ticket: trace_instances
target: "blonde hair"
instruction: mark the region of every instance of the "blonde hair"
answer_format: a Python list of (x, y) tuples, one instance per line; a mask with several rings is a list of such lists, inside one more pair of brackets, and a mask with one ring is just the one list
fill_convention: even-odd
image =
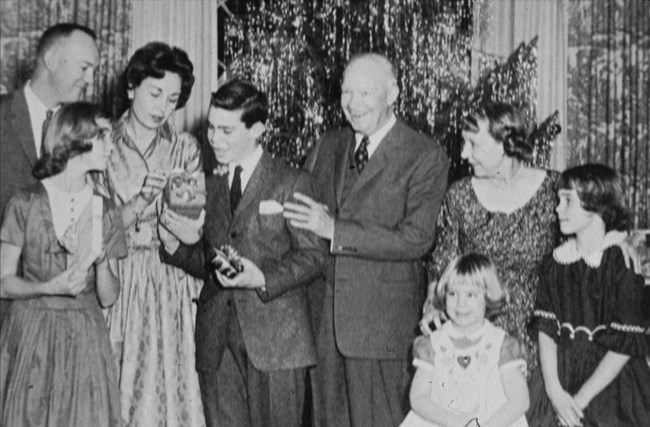
[(481, 289), (485, 291), (486, 307), (486, 317), (496, 317), (507, 303), (507, 295), (500, 283), (496, 269), (492, 261), (487, 257), (481, 254), (473, 253), (468, 253), (457, 257), (449, 263), (440, 278), (435, 287), (433, 295), (433, 304), (435, 308), (444, 311), (446, 308), (446, 299), (448, 288), (458, 283), (469, 284)]

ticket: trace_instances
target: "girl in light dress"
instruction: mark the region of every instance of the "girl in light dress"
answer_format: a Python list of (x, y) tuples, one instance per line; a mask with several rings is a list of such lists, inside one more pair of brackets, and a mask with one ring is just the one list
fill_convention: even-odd
[(556, 209), (562, 234), (572, 237), (546, 257), (542, 264), (542, 277), (531, 324), (531, 333), (539, 342), (540, 366), (531, 379), (531, 398), (530, 424), (536, 426), (641, 426), (650, 423), (650, 369), (644, 358), (650, 354), (649, 301), (643, 278), (625, 265), (624, 256), (618, 244), (623, 236), (615, 231), (625, 230), (628, 225), (628, 215), (622, 201), (622, 184), (615, 171), (605, 165), (590, 164), (564, 170), (557, 184), (558, 205)]
[(120, 425), (120, 405), (116, 371), (111, 352), (109, 336), (100, 308), (112, 305), (118, 297), (120, 286), (117, 274), (117, 258), (127, 255), (126, 241), (120, 215), (110, 208), (111, 202), (95, 194), (89, 180), (89, 172), (105, 169), (112, 147), (110, 122), (96, 105), (80, 102), (63, 106), (53, 117), (46, 134), (41, 156), (34, 169), (34, 175), (42, 181), (17, 193), (9, 202), (0, 232), (0, 297), (13, 300), (0, 334), (0, 426), (88, 426), (111, 427)]
[(519, 343), (486, 319), (504, 306), (506, 296), (499, 282), (494, 265), (488, 258), (480, 254), (468, 253), (454, 259), (446, 268), (435, 288), (433, 301), (437, 308), (445, 311), (450, 320), (430, 335), (418, 337), (414, 344), (414, 364), (417, 368), (410, 391), (411, 410), (403, 422), (401, 427), (462, 426), (503, 426), (526, 427), (527, 423), (524, 416), (529, 404), (528, 392), (525, 375), (525, 353)]

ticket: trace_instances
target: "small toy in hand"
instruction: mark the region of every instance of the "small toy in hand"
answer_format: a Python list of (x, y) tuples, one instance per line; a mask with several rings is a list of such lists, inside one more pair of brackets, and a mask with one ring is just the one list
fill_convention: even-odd
[(195, 219), (199, 217), (202, 210), (206, 204), (205, 175), (201, 172), (190, 174), (183, 170), (173, 170), (170, 175), (164, 190), (164, 200), (171, 210), (184, 216)]
[(228, 245), (222, 245), (219, 249), (215, 249), (216, 254), (212, 261), (218, 271), (225, 276), (230, 279), (234, 278), (238, 274), (244, 269), (240, 256), (232, 246)]

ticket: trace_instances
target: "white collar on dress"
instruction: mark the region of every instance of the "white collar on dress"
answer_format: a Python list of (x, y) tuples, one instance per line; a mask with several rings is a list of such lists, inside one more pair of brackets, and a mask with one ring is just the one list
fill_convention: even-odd
[(627, 236), (626, 232), (618, 231), (609, 231), (606, 235), (601, 248), (586, 256), (578, 251), (575, 238), (570, 239), (558, 247), (553, 252), (553, 257), (556, 262), (566, 265), (571, 264), (583, 259), (588, 266), (592, 268), (599, 268), (603, 252), (609, 247), (619, 245)]

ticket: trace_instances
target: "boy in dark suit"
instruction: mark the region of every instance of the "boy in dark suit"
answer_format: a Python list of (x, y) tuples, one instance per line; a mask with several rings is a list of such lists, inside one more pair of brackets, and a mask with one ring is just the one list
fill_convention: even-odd
[[(215, 426), (299, 426), (302, 416), (306, 368), (317, 361), (307, 301), (307, 286), (320, 276), (326, 252), (325, 242), (312, 233), (291, 227), (282, 215), (282, 205), (297, 192), (315, 195), (307, 172), (292, 169), (281, 160), (272, 159), (257, 142), (263, 133), (268, 114), (266, 95), (249, 83), (237, 80), (226, 84), (213, 94), (208, 115), (208, 137), (220, 166), (206, 179), (207, 201), (203, 238), (194, 245), (181, 244), (178, 238), (190, 222), (166, 209), (161, 213), (159, 230), (163, 246), (161, 256), (164, 261), (182, 268), (206, 281), (199, 300), (196, 328), (197, 366), (207, 424)], [(229, 243), (241, 256), (243, 270), (232, 279), (216, 271), (211, 263), (215, 248)]]

